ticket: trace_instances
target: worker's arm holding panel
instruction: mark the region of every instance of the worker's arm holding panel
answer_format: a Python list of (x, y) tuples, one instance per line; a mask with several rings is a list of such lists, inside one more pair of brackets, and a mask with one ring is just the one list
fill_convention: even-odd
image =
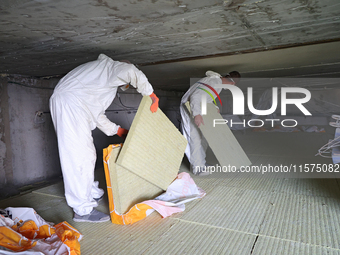
[(121, 69), (117, 76), (118, 76), (119, 79), (123, 81), (127, 84), (130, 84), (137, 89), (137, 91), (143, 95), (144, 96), (150, 96), (153, 102), (151, 108), (150, 108), (152, 112), (156, 112), (158, 108), (158, 103), (159, 99), (158, 98), (153, 91), (152, 85), (149, 82), (147, 78), (144, 73), (131, 64), (124, 64), (119, 66)]
[(100, 114), (97, 120), (97, 128), (99, 129), (108, 136), (112, 136), (116, 134), (117, 134), (118, 130), (120, 127), (120, 126), (112, 122), (107, 118), (105, 114)]

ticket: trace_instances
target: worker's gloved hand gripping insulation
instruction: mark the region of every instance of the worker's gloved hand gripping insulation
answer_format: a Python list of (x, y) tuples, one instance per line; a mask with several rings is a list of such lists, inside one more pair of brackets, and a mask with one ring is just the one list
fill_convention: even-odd
[(123, 137), (121, 136), (126, 136), (128, 132), (128, 130), (123, 128), (119, 127), (117, 133), (118, 136)]
[(159, 98), (154, 94), (156, 93), (152, 93), (150, 96), (150, 97), (152, 100), (152, 104), (150, 108), (151, 112), (153, 112), (153, 113), (157, 111), (158, 107)]

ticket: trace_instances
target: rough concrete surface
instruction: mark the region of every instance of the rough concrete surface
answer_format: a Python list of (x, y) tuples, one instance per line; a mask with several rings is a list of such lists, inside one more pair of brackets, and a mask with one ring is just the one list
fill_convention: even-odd
[[(117, 60), (127, 59), (136, 64), (143, 65), (166, 61), (224, 54), (234, 55), (239, 53), (263, 51), (290, 46), (301, 45), (339, 39), (339, 29), (340, 25), (339, 14), (340, 6), (337, 0), (326, 0), (296, 1), (292, 0), (276, 1), (235, 0), (219, 1), (206, 0), (192, 1), (147, 0), (133, 1), (124, 1), (84, 0), (80, 1), (24, 0), (3, 0), (0, 6), (0, 47), (1, 51), (0, 64), (0, 73), (19, 74), (38, 76), (61, 75), (65, 74), (78, 65), (96, 58), (101, 53), (105, 53)], [(225, 61), (216, 68), (227, 68), (233, 61)], [(312, 57), (302, 57), (306, 64)], [(175, 79), (171, 80), (167, 85), (175, 85)], [(241, 65), (241, 71), (246, 71)], [(284, 60), (288, 64), (292, 62)]]

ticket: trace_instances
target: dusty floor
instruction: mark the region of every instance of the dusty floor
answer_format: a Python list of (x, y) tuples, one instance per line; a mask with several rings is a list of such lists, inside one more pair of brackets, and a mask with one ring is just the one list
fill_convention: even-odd
[[(164, 219), (155, 212), (145, 219), (130, 226), (114, 225), (110, 222), (93, 224), (73, 222), (71, 209), (67, 206), (63, 193), (63, 184), (59, 183), (19, 196), (0, 201), (0, 209), (9, 206), (33, 207), (45, 220), (57, 223), (66, 220), (84, 235), (81, 245), (82, 254), (209, 254), (230, 254), (234, 255), (245, 254), (271, 255), (276, 254), (340, 254), (340, 179), (300, 178), (270, 178), (265, 175), (231, 175), (224, 173), (215, 173), (205, 177), (193, 176), (196, 184), (207, 192), (206, 198), (187, 203), (185, 211)], [(263, 133), (239, 132), (236, 136), (254, 165), (267, 164), (277, 165), (284, 164), (324, 163), (329, 164), (332, 160), (314, 156), (319, 148), (329, 139), (329, 135), (318, 133)], [(106, 198), (100, 202), (98, 210), (108, 213), (108, 203)], [(103, 170), (98, 168), (96, 175), (104, 186)], [(188, 165), (184, 159), (180, 171), (187, 171)]]

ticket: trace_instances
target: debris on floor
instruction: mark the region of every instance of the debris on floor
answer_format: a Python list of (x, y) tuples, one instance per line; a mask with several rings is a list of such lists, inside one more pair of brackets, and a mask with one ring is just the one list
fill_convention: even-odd
[(75, 255), (80, 255), (80, 246), (79, 242), (82, 238), (80, 232), (64, 221), (56, 225), (53, 223), (47, 222), (40, 216), (36, 213), (34, 209), (25, 207), (9, 207), (4, 210), (1, 210), (0, 221), (0, 254), (15, 254), (18, 252), (26, 252), (23, 254), (66, 255), (64, 254)]

